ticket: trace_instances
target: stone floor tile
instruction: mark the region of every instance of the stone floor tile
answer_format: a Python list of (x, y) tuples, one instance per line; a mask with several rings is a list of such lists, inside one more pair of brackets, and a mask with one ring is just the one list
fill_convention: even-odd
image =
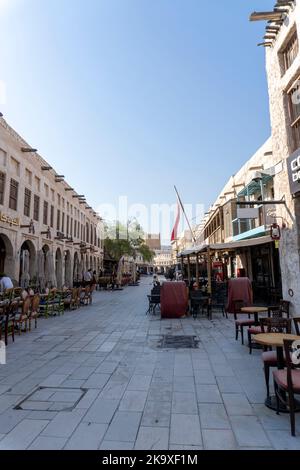
[(67, 440), (66, 438), (52, 437), (48, 437), (38, 436), (29, 447), (28, 450), (62, 450), (66, 444)]
[(179, 414), (181, 413), (186, 414), (197, 414), (198, 412), (197, 404), (196, 395), (195, 393), (181, 392), (174, 392), (173, 394), (172, 407), (172, 413)]
[(119, 405), (119, 400), (108, 400), (101, 398), (96, 399), (84, 417), (83, 422), (99, 423), (110, 423)]
[(101, 444), (99, 448), (101, 450), (133, 450), (134, 446), (134, 442), (111, 441), (104, 440)]
[(18, 424), (18, 425), (14, 427), (12, 431), (7, 434), (0, 442), (0, 450), (24, 450), (28, 448), (38, 435), (45, 429), (48, 424), (48, 421), (42, 420), (31, 420), (25, 419)]
[(202, 433), (204, 445), (204, 449), (209, 450), (234, 450), (238, 447), (233, 433), (231, 430), (209, 429), (204, 429)]
[(105, 436), (105, 441), (116, 441), (135, 442), (139, 427), (142, 414), (141, 413), (133, 412), (118, 411), (115, 415), (111, 423)]
[(171, 417), (170, 442), (170, 444), (190, 445), (197, 446), (202, 446), (202, 440), (200, 427), (199, 416), (197, 415), (172, 414)]
[(84, 422), (79, 425), (68, 441), (65, 447), (66, 450), (79, 450), (77, 449), (86, 450), (97, 450), (99, 447), (102, 440), (107, 429), (107, 424), (92, 423), (88, 423)]
[(200, 403), (198, 404), (201, 427), (203, 429), (210, 429), (214, 430), (218, 429), (225, 430), (231, 429), (231, 427), (227, 413), (225, 408), (223, 404), (214, 404)]
[(133, 375), (129, 382), (128, 387), (127, 385), (127, 390), (143, 391), (147, 391), (150, 387), (152, 376), (140, 375)]
[(245, 394), (231, 393), (223, 393), (222, 395), (225, 406), (228, 414), (231, 415), (236, 415), (241, 416), (248, 415), (252, 415), (254, 414), (253, 409), (246, 397)]
[(85, 410), (74, 410), (71, 412), (59, 412), (56, 416), (48, 425), (44, 430), (42, 434), (43, 436), (60, 437), (65, 438), (69, 438), (79, 424), (86, 412)]
[(156, 428), (158, 427), (143, 427), (141, 426), (139, 430), (134, 449), (139, 450), (168, 450), (169, 431), (169, 427), (163, 428), (165, 427)]
[(270, 447), (271, 443), (257, 417), (253, 416), (231, 416), (230, 421), (231, 419), (232, 428), (236, 438), (237, 442), (240, 447)]
[(222, 398), (218, 388), (217, 385), (203, 385), (198, 384), (196, 385), (197, 401), (200, 403), (222, 403)]
[(134, 411), (141, 412), (144, 410), (145, 404), (147, 397), (147, 392), (139, 391), (130, 391), (130, 390), (125, 392), (119, 406), (119, 410), (122, 411)]

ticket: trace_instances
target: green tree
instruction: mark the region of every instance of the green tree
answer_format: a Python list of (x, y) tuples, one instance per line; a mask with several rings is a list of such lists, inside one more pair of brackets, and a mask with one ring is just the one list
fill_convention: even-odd
[(105, 230), (105, 237), (104, 247), (109, 256), (116, 261), (119, 261), (123, 255), (136, 257), (138, 253), (143, 257), (144, 261), (151, 262), (155, 254), (145, 243), (145, 235), (141, 226), (137, 220), (133, 219), (134, 220), (128, 221), (126, 225), (122, 224), (118, 221), (106, 225)]

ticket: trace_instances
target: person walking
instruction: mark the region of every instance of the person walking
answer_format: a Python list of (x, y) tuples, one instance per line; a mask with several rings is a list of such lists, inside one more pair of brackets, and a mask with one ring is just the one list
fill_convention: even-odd
[(11, 278), (6, 275), (4, 273), (0, 275), (0, 292), (4, 292), (5, 290), (10, 289), (14, 287), (12, 282)]

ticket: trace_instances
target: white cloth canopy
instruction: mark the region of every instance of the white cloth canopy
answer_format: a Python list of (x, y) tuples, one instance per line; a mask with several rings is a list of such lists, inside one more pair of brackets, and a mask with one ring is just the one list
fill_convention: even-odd
[(21, 256), (22, 257), (21, 262), (22, 266), (21, 283), (21, 287), (23, 288), (27, 288), (29, 287), (30, 279), (30, 272), (29, 274), (30, 266), (30, 254), (28, 250), (23, 250)]

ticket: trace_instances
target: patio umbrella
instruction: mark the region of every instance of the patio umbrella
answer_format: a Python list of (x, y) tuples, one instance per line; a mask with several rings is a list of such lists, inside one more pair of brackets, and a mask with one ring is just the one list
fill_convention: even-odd
[(81, 281), (83, 277), (84, 266), (84, 262), (82, 258), (81, 259), (79, 263), (78, 274), (79, 281)]
[(124, 266), (124, 258), (123, 255), (119, 261), (118, 266), (116, 279), (118, 287), (119, 286), (123, 285), (122, 284), (123, 264)]
[(71, 263), (71, 259), (69, 258), (68, 257), (65, 261), (65, 285), (66, 283), (67, 287), (71, 287), (72, 283)]
[(41, 290), (44, 290), (45, 288), (45, 262), (44, 253), (41, 249), (39, 252), (38, 250), (38, 274), (37, 279), (38, 277), (38, 283)]
[(52, 288), (56, 286), (56, 278), (55, 274), (54, 261), (53, 252), (49, 250), (46, 254), (45, 271), (45, 278), (47, 287)]
[(21, 259), (22, 265), (21, 285), (21, 287), (26, 288), (28, 288), (30, 281), (29, 265), (30, 261), (30, 254), (28, 250), (23, 250), (22, 253), (22, 261)]

